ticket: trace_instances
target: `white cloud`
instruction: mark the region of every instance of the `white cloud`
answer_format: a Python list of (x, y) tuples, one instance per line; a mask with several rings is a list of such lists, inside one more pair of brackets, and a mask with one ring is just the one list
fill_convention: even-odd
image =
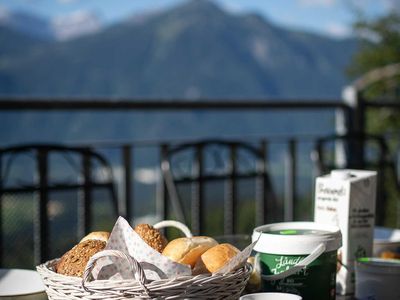
[(10, 11), (5, 6), (1, 5), (0, 6), (0, 20), (6, 20), (8, 19), (10, 15)]
[(241, 13), (245, 12), (245, 9), (240, 5), (236, 3), (234, 3), (230, 1), (219, 1), (218, 3), (221, 8), (225, 11), (229, 12), (230, 13), (236, 14), (237, 13)]
[(330, 7), (336, 4), (336, 0), (298, 0), (300, 5), (305, 6), (321, 6)]
[(59, 40), (65, 40), (69, 39), (86, 34), (94, 33), (98, 31), (102, 28), (102, 24), (98, 16), (90, 11), (83, 10), (79, 10), (67, 15), (58, 16), (52, 19), (52, 27), (56, 35)]
[[(394, 11), (400, 12), (400, 0), (379, 0), (381, 1), (373, 0), (348, 0), (349, 2), (350, 7), (366, 16), (370, 15), (373, 16), (377, 16)], [(379, 13), (373, 10), (378, 7), (380, 9)], [(343, 1), (345, 4), (344, 0)]]
[(352, 32), (351, 28), (343, 24), (337, 23), (330, 23), (325, 27), (325, 31), (331, 36), (338, 38), (342, 38), (349, 37), (352, 33)]
[(77, 2), (80, 0), (57, 0), (58, 3), (63, 4), (68, 4)]
[(393, 9), (397, 11), (400, 11), (400, 0), (384, 0), (383, 2), (385, 6), (385, 7), (387, 10), (391, 10)]

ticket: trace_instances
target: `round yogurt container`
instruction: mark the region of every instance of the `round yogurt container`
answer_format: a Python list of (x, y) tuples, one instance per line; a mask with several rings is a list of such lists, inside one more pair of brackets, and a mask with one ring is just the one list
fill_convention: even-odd
[(396, 300), (400, 299), (400, 260), (363, 257), (358, 259), (355, 265), (356, 274), (356, 288), (355, 293), (356, 299), (373, 299)]
[(339, 227), (311, 222), (285, 222), (266, 225), (255, 228), (252, 236), (252, 240), (257, 242), (254, 248), (256, 255), (256, 267), (261, 274), (262, 280), (262, 292), (279, 292), (299, 295), (304, 299), (334, 300), (336, 296), (336, 280), (337, 250), (342, 246), (342, 237)]

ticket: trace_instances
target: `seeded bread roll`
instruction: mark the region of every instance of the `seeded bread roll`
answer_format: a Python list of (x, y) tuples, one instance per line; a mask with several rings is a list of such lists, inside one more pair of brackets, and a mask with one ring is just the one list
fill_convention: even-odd
[(92, 232), (87, 235), (83, 238), (81, 239), (80, 243), (87, 240), (98, 240), (106, 242), (108, 241), (110, 234), (109, 232), (103, 231), (95, 231), (97, 232)]
[(73, 276), (82, 277), (85, 268), (90, 258), (95, 254), (99, 252), (105, 248), (106, 242), (98, 240), (86, 240), (76, 245), (70, 250), (63, 255), (55, 267), (55, 270), (57, 273), (69, 276)]
[(176, 262), (189, 265), (193, 268), (195, 266), (196, 262), (203, 253), (212, 247), (218, 244), (215, 240), (209, 237), (203, 236), (197, 236), (190, 238), (180, 238), (172, 240), (165, 248), (162, 254), (168, 257), (172, 260)]
[(167, 240), (158, 229), (156, 229), (152, 226), (148, 224), (138, 224), (134, 229), (137, 234), (150, 246), (157, 251), (161, 253), (164, 249), (166, 246), (168, 242)]
[(224, 243), (225, 244), (220, 244), (213, 247), (209, 249), (201, 255), (200, 259), (197, 262), (194, 269), (194, 274), (209, 273), (213, 273), (217, 271), (222, 267), (232, 258), (240, 252), (237, 248), (230, 244)]

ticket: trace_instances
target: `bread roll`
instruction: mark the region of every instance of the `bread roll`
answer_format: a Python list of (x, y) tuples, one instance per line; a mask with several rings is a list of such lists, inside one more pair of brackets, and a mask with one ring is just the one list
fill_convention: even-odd
[(80, 243), (85, 241), (88, 240), (98, 240), (106, 242), (108, 241), (110, 234), (109, 232), (103, 231), (99, 231), (95, 232), (92, 232), (87, 235), (83, 238), (81, 239)]
[(80, 243), (76, 245), (70, 250), (63, 255), (55, 267), (55, 270), (57, 273), (69, 276), (73, 276), (82, 277), (85, 268), (90, 258), (95, 254), (105, 248), (106, 242), (98, 240), (89, 239)]
[(208, 273), (213, 273), (217, 271), (222, 267), (232, 258), (240, 252), (237, 248), (230, 244), (224, 243), (225, 244), (220, 244), (213, 247), (208, 250), (202, 254), (199, 260), (197, 261), (194, 272), (196, 274), (205, 273), (210, 272)]
[(196, 262), (202, 254), (212, 247), (218, 244), (215, 240), (209, 237), (203, 236), (197, 236), (190, 238), (180, 238), (172, 240), (165, 248), (162, 254), (168, 257), (172, 260), (176, 262), (189, 265), (193, 268), (195, 266)]
[(167, 240), (158, 229), (156, 229), (152, 226), (148, 224), (138, 224), (134, 229), (137, 234), (151, 247), (157, 251), (161, 253), (164, 249), (168, 242)]

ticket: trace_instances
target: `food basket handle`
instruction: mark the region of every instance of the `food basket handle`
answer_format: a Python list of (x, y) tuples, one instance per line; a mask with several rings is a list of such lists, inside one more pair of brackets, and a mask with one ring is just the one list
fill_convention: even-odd
[(137, 260), (129, 255), (121, 251), (117, 250), (104, 250), (97, 253), (91, 257), (85, 268), (82, 280), (82, 286), (85, 291), (90, 292), (91, 290), (85, 285), (89, 280), (92, 271), (94, 267), (97, 260), (104, 257), (110, 257), (110, 256), (119, 258), (127, 260), (131, 269), (131, 270), (139, 284), (144, 291), (148, 296), (149, 292), (146, 286), (146, 277), (143, 269)]
[(178, 229), (187, 237), (191, 237), (193, 236), (189, 228), (184, 224), (180, 222), (172, 220), (166, 220), (159, 222), (152, 226), (155, 227), (153, 228), (159, 229), (167, 227), (174, 227)]

